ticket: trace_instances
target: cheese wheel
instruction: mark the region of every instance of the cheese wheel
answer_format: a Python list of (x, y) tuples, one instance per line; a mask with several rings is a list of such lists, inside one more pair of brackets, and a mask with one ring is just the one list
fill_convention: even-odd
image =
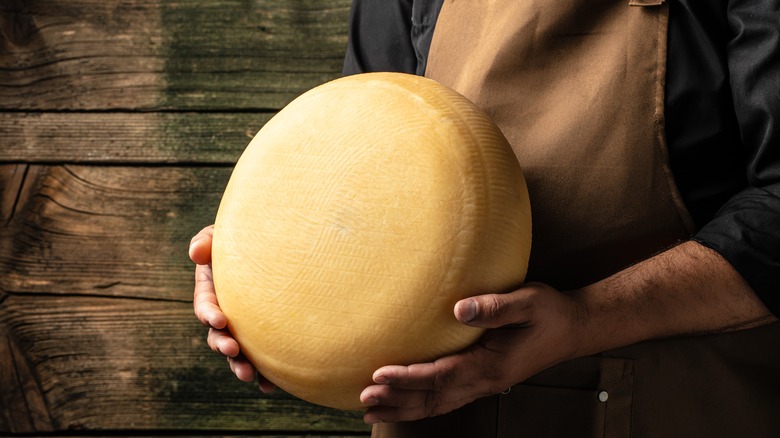
[(531, 245), (530, 205), (525, 181), (514, 153), (497, 127), (466, 98), (432, 80), (402, 73), (370, 73), (339, 78), (302, 94), (271, 119), (250, 142), (233, 171), (219, 207), (213, 237), (213, 272), (218, 301), (244, 354), (265, 377), (290, 394), (313, 403), (341, 409), (360, 409), (359, 393), (372, 382), (372, 373), (382, 365), (422, 363), (460, 350), (475, 342), (483, 331), (457, 322), (452, 311), (457, 300), (478, 294), (507, 291), (523, 283)]

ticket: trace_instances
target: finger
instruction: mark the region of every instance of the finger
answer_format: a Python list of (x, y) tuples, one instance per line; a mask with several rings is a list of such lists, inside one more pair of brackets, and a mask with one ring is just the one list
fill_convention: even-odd
[(243, 356), (240, 355), (235, 357), (228, 357), (228, 361), (230, 365), (231, 370), (236, 376), (240, 380), (244, 382), (251, 382), (255, 379), (257, 372), (253, 365)]
[(531, 319), (531, 302), (533, 292), (529, 289), (520, 289), (511, 293), (501, 294), (489, 294), (472, 297), (459, 301), (455, 304), (454, 311), (455, 317), (463, 323), (471, 326), (492, 329), (511, 325), (518, 326), (527, 324)]
[(377, 406), (368, 408), (363, 418), (364, 422), (368, 424), (384, 423), (404, 421), (413, 421), (444, 414), (461, 406), (454, 406), (450, 409), (442, 409), (441, 412), (426, 411), (424, 407), (405, 408), (403, 407), (399, 408), (386, 406)]
[(381, 406), (398, 408), (402, 407), (407, 408), (418, 408), (424, 406), (428, 391), (420, 391), (396, 389), (388, 385), (371, 385), (362, 391), (360, 395), (360, 402), (367, 406)]
[(408, 408), (400, 408), (385, 406), (378, 406), (374, 407), (370, 407), (363, 416), (364, 423), (371, 424), (404, 421), (412, 421), (421, 419), (426, 417), (424, 410), (420, 407)]
[(246, 382), (251, 382), (256, 378), (258, 382), (258, 386), (261, 392), (268, 393), (275, 391), (276, 386), (266, 378), (260, 374), (251, 363), (242, 354), (235, 357), (228, 357), (227, 359), (230, 369), (239, 380)]
[(211, 262), (211, 249), (213, 234), (213, 224), (203, 229), (191, 239), (189, 247), (189, 256), (194, 263), (204, 265)]
[(364, 415), (363, 419), (365, 423), (370, 424), (385, 423), (401, 421), (412, 421), (424, 418), (425, 417), (421, 410), (416, 408), (411, 409), (395, 408), (383, 406), (378, 406), (369, 408)]
[(225, 330), (219, 330), (211, 328), (208, 333), (207, 342), (213, 351), (229, 357), (235, 357), (239, 355), (240, 349), (236, 340)]
[(416, 390), (435, 391), (452, 385), (459, 375), (466, 376), (458, 370), (468, 369), (468, 366), (462, 366), (467, 356), (459, 355), (443, 357), (433, 362), (400, 366), (386, 366), (379, 369), (371, 376), (374, 382), (381, 385), (389, 385), (395, 388), (407, 390)]
[(372, 377), (376, 385), (368, 386), (361, 394), (361, 402), (369, 407), (363, 421), (370, 423), (393, 421), (407, 421), (442, 414), (462, 406), (478, 398), (495, 393), (493, 380), (483, 369), (479, 353), (482, 347), (471, 347), (458, 354), (444, 357), (433, 362), (406, 366), (388, 366), (378, 369)]
[(276, 385), (275, 385), (263, 376), (262, 375), (258, 373), (257, 376), (259, 389), (264, 393), (269, 393), (273, 392), (276, 388)]
[(364, 417), (365, 422), (371, 424), (382, 422), (409, 421), (444, 414), (462, 406), (486, 394), (477, 393), (463, 389), (442, 392), (434, 391), (414, 391), (392, 390), (383, 395), (369, 396), (364, 403), (369, 406)]
[(434, 363), (425, 363), (406, 366), (386, 366), (379, 369), (372, 375), (372, 380), (379, 385), (389, 385), (393, 387), (408, 390), (433, 390), (438, 372)]
[(218, 304), (213, 282), (211, 267), (208, 265), (197, 265), (195, 271), (195, 282), (193, 304), (195, 314), (202, 324), (218, 329), (222, 329), (226, 327), (227, 321)]

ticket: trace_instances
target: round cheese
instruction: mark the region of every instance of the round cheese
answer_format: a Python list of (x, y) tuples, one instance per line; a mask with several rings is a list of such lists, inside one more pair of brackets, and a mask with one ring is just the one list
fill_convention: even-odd
[(526, 185), (515, 155), (498, 128), (466, 98), (430, 79), (399, 73), (368, 73), (334, 80), (302, 94), (271, 119), (254, 137), (236, 165), (218, 209), (213, 238), (213, 272), (218, 301), (244, 354), (265, 377), (287, 392), (312, 403), (343, 409), (360, 409), (359, 393), (372, 382), (372, 373), (381, 366), (429, 361), (465, 348), (478, 339), (483, 331), (457, 322), (452, 308), (459, 299), (479, 294), (508, 291), (524, 281), (531, 244), (530, 206)]

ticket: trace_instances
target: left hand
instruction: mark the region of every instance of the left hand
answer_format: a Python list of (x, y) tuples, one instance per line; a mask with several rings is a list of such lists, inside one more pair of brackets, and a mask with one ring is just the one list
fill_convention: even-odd
[(414, 420), (446, 413), (479, 398), (499, 393), (537, 373), (555, 364), (580, 355), (582, 336), (586, 336), (587, 311), (574, 293), (562, 293), (544, 284), (530, 283), (510, 293), (475, 296), (459, 301), (454, 308), (455, 317), (464, 324), (489, 329), (477, 343), (461, 352), (431, 362), (404, 366), (393, 365), (380, 368), (373, 375), (374, 385), (367, 387), (359, 397), (368, 408), (363, 421), (370, 423)]
[(207, 343), (213, 351), (226, 356), (231, 370), (240, 381), (251, 382), (257, 378), (260, 390), (265, 393), (273, 391), (275, 386), (256, 371), (255, 367), (251, 364), (241, 352), (238, 344), (227, 329), (227, 320), (219, 306), (213, 280), (211, 261), (211, 252), (214, 226), (212, 225), (201, 230), (190, 242), (189, 253), (191, 260), (196, 263), (193, 301), (194, 313), (204, 326), (208, 327)]

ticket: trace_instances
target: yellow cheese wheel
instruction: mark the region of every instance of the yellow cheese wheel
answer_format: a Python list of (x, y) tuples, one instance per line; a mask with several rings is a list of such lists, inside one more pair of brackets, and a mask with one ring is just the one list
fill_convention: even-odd
[(359, 393), (372, 382), (372, 373), (383, 365), (425, 362), (462, 349), (477, 340), (483, 331), (456, 322), (452, 308), (459, 299), (479, 294), (510, 290), (524, 281), (531, 244), (531, 219), (527, 188), (516, 157), (498, 128), (466, 98), (430, 79), (399, 73), (369, 73), (337, 79), (302, 94), (271, 119), (254, 137), (236, 165), (219, 206), (213, 238), (213, 272), (218, 301), (245, 356), (269, 379), (288, 393), (313, 403), (341, 409), (360, 409)]

